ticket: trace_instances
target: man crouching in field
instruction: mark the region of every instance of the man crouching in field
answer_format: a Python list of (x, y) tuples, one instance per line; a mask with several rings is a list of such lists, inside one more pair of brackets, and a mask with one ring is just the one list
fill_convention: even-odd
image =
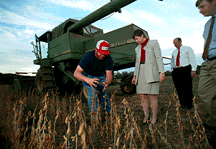
[[(99, 109), (98, 102), (98, 97), (102, 104), (104, 112), (110, 113), (111, 110), (109, 102), (109, 98), (106, 90), (110, 83), (111, 83), (112, 79), (113, 61), (110, 55), (109, 47), (109, 43), (105, 40), (101, 40), (97, 42), (97, 44), (95, 50), (87, 52), (84, 55), (81, 59), (74, 73), (74, 77), (75, 77), (80, 81), (82, 81), (83, 85), (86, 89), (88, 93), (88, 104), (90, 113), (92, 118), (94, 112), (96, 112), (96, 116), (95, 118), (97, 121), (98, 117), (98, 107)], [(106, 76), (105, 74), (106, 71)]]

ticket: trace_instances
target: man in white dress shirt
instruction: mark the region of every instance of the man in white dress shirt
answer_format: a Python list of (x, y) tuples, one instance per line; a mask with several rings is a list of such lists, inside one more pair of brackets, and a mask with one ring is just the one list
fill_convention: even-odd
[(173, 43), (177, 49), (175, 49), (172, 53), (171, 67), (172, 71), (172, 76), (175, 87), (178, 94), (180, 103), (182, 107), (184, 107), (188, 109), (192, 109), (193, 105), (191, 104), (193, 103), (192, 99), (194, 98), (192, 88), (192, 76), (193, 78), (196, 74), (196, 69), (197, 67), (196, 60), (194, 52), (192, 48), (188, 46), (184, 46), (183, 47), (181, 38), (178, 37), (173, 40)]

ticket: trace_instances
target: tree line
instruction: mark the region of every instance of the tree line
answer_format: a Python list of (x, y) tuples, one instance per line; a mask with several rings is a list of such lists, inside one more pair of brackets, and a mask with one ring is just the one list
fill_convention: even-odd
[[(126, 76), (129, 76), (134, 74), (134, 71), (129, 71), (131, 72), (125, 71), (121, 72), (121, 73), (117, 71), (117, 72), (114, 73), (114, 77), (117, 79), (121, 79)], [(168, 71), (165, 72), (165, 76), (172, 76), (172, 72), (168, 70)], [(200, 70), (201, 66), (197, 66), (196, 74), (200, 74)]]

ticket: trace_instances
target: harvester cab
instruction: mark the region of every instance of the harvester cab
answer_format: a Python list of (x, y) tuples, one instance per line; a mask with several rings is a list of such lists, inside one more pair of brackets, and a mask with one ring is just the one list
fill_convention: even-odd
[[(132, 38), (133, 32), (137, 29), (141, 29), (141, 28), (133, 24), (131, 24), (104, 34), (102, 29), (96, 27), (90, 24), (114, 12), (121, 12), (121, 8), (135, 1), (136, 0), (113, 0), (84, 18), (78, 21), (70, 18), (56, 27), (52, 31), (48, 31), (38, 37), (36, 35), (36, 42), (33, 53), (36, 55), (36, 60), (34, 60), (34, 64), (41, 65), (37, 72), (36, 79), (36, 85), (39, 91), (43, 91), (45, 89), (58, 87), (60, 91), (64, 91), (71, 92), (76, 90), (76, 89), (80, 90), (80, 82), (72, 75), (82, 57), (87, 51), (94, 50), (97, 42), (102, 39), (108, 41), (110, 44), (110, 54), (113, 59), (114, 63), (114, 71), (131, 67), (135, 67), (135, 52), (134, 50), (137, 45)], [(129, 93), (134, 91), (134, 85), (128, 84), (128, 82), (124, 81), (121, 86), (124, 92)], [(41, 46), (41, 42), (47, 43), (47, 49), (48, 49), (46, 57), (42, 57)], [(149, 37), (146, 31), (142, 29), (144, 33), (146, 37)]]

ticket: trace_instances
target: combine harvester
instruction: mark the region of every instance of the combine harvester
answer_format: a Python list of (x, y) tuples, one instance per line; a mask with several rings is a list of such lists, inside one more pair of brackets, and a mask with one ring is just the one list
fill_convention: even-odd
[[(137, 29), (142, 29), (146, 37), (149, 37), (147, 32), (134, 24), (131, 24), (104, 34), (102, 29), (96, 27), (91, 25), (93, 23), (110, 14), (114, 12), (121, 12), (121, 8), (135, 1), (136, 0), (111, 0), (110, 2), (98, 9), (79, 21), (70, 18), (55, 28), (51, 31), (46, 32), (40, 36), (35, 35), (36, 44), (32, 43), (34, 49), (33, 52), (36, 56), (36, 58), (33, 63), (40, 66), (36, 74), (35, 80), (37, 88), (39, 92), (45, 91), (49, 89), (58, 87), (61, 93), (62, 92), (66, 91), (70, 93), (81, 90), (81, 82), (76, 79), (73, 75), (73, 73), (82, 57), (87, 51), (94, 50), (97, 41), (102, 39), (108, 41), (110, 44), (110, 48), (111, 56), (114, 62), (114, 71), (132, 67), (136, 66), (135, 65), (135, 52), (134, 50), (137, 45), (132, 38), (133, 32)], [(124, 93), (133, 93), (135, 90), (135, 86), (131, 84), (131, 80), (133, 76), (127, 76), (122, 79), (120, 87)], [(41, 43), (47, 44), (48, 49), (46, 58), (42, 58), (41, 49)]]

